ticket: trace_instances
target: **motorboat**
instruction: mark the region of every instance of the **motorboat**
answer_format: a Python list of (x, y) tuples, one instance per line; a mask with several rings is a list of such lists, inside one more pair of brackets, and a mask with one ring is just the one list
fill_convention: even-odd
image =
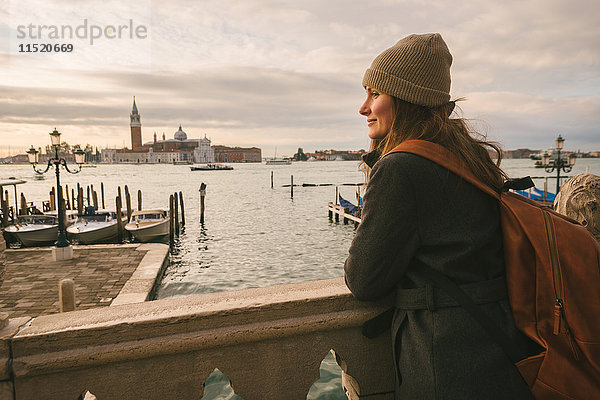
[(159, 239), (169, 234), (169, 212), (161, 209), (154, 209), (152, 210), (144, 210), (132, 212), (130, 221), (124, 228), (134, 236), (134, 238), (141, 242), (146, 242)]
[(266, 161), (266, 165), (291, 165), (291, 161), (286, 159), (278, 159), (274, 158)]
[[(99, 210), (89, 214), (80, 216), (77, 221), (66, 229), (70, 237), (79, 243), (84, 244), (107, 242), (113, 241), (118, 236), (118, 221), (116, 211)], [(121, 216), (123, 225), (127, 222), (127, 218), (126, 214)]]
[(18, 240), (24, 247), (40, 246), (49, 244), (56, 241), (58, 236), (58, 217), (45, 214), (39, 215), (19, 215), (15, 224), (7, 226), (4, 231)]
[[(15, 224), (6, 227), (5, 232), (14, 237), (25, 247), (40, 246), (56, 242), (58, 235), (58, 220), (57, 211), (42, 214), (24, 215), (17, 216), (17, 220)], [(66, 221), (65, 228), (71, 225), (75, 222), (77, 215), (75, 211), (66, 211)]]
[(222, 170), (233, 170), (233, 167), (222, 164), (218, 164), (211, 163), (203, 165), (195, 166), (190, 167), (191, 171), (203, 171)]

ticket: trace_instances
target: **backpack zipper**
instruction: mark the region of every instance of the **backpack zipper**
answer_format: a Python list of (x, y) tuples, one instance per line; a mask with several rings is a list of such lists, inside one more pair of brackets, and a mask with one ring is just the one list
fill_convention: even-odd
[(542, 209), (545, 221), (550, 253), (553, 276), (553, 281), (555, 294), (554, 315), (553, 334), (558, 335), (561, 330), (561, 321), (564, 321), (564, 333), (567, 335), (573, 356), (577, 360), (579, 360), (579, 351), (566, 319), (566, 315), (563, 300), (563, 286), (557, 254), (554, 232), (549, 213)]

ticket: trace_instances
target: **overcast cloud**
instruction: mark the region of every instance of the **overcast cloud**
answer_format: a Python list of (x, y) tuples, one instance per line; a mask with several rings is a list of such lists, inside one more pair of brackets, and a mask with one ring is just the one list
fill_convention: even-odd
[[(383, 50), (410, 33), (441, 32), (453, 55), (451, 96), (468, 98), (460, 104), (465, 117), (484, 121), (489, 136), (507, 148), (529, 147), (535, 150), (550, 147), (559, 133), (565, 136), (567, 149), (600, 150), (600, 30), (596, 2), (547, 0), (490, 2), (473, 0), (448, 2), (375, 0), (370, 2), (340, 1), (142, 1), (126, 4), (117, 1), (27, 0), (0, 4), (0, 154), (8, 148), (22, 151), (31, 145), (44, 146), (48, 141), (48, 132), (57, 127), (69, 143), (89, 143), (99, 146), (129, 146), (129, 114), (134, 94), (141, 115), (143, 140), (150, 141), (154, 132), (171, 137), (181, 123), (189, 138), (209, 137), (217, 144), (263, 147), (263, 155), (271, 155), (277, 145), (279, 155), (290, 155), (300, 146), (306, 151), (329, 148), (353, 149), (368, 148), (365, 120), (356, 112), (363, 99), (362, 76), (372, 59)], [(148, 28), (144, 38), (98, 39), (92, 46), (88, 39), (18, 39), (18, 25), (80, 25), (85, 22), (103, 27), (130, 23)], [(74, 43), (72, 53), (19, 53), (19, 43)]]

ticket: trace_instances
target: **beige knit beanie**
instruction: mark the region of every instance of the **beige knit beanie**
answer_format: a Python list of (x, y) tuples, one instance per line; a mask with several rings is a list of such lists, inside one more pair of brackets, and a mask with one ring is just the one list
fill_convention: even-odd
[(450, 72), (452, 57), (446, 44), (439, 33), (432, 33), (419, 35), (413, 34), (402, 39), (393, 46), (385, 50), (375, 58), (370, 68), (366, 70), (362, 83), (364, 87), (368, 86), (408, 102), (431, 108), (437, 107), (449, 102), (451, 81)]

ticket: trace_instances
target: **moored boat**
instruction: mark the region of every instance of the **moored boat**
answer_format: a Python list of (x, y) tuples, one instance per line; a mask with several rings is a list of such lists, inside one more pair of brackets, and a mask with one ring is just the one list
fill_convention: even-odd
[[(83, 215), (78, 218), (77, 222), (67, 228), (67, 232), (72, 239), (82, 244), (88, 244), (104, 242), (109, 242), (117, 238), (118, 230), (118, 222), (116, 212), (112, 211), (101, 210), (89, 215)], [(126, 224), (127, 216), (122, 215), (122, 222)]]
[(157, 209), (149, 210), (134, 211), (131, 215), (131, 220), (125, 227), (136, 239), (142, 242), (146, 242), (159, 239), (169, 234), (169, 215), (168, 211)]
[(5, 228), (5, 232), (18, 240), (23, 246), (27, 247), (47, 245), (56, 241), (58, 234), (58, 218), (55, 216), (43, 214), (41, 215), (22, 215), (17, 217), (16, 223)]

